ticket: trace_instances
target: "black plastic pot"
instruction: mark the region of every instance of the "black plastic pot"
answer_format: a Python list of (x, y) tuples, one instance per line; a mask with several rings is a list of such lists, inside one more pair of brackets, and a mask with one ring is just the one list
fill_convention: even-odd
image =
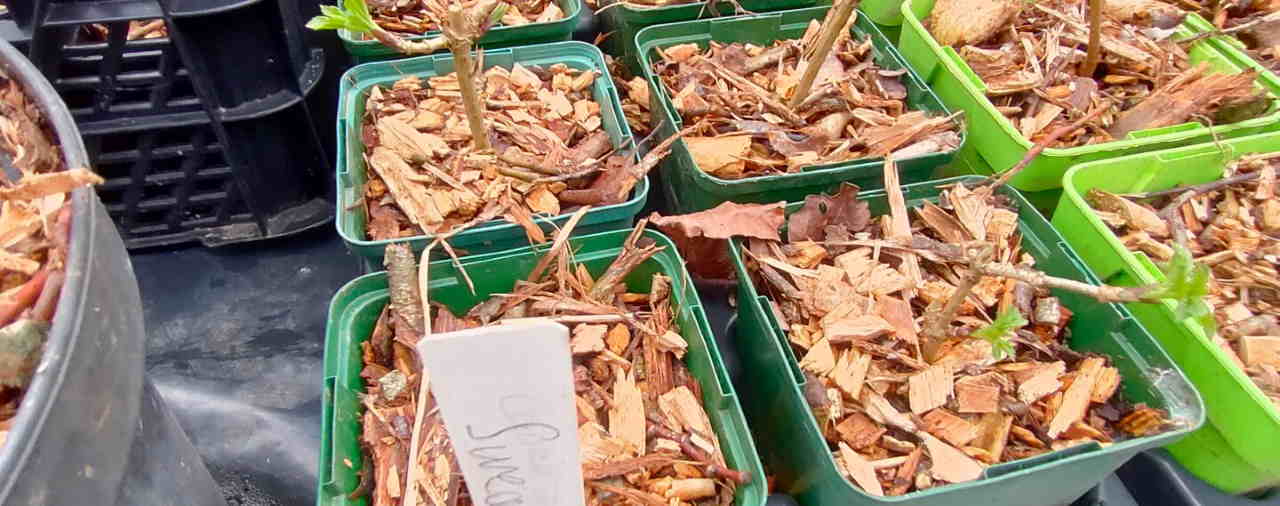
[[(19, 408), (5, 444), (0, 449), (0, 505), (203, 505), (226, 504), (192, 445), (163, 404), (162, 399), (143, 378), (145, 334), (136, 279), (122, 241), (97, 196), (89, 189), (77, 189), (72, 195), (72, 221), (65, 280), (42, 359)], [(85, 148), (72, 117), (48, 81), (11, 45), (0, 40), (0, 71), (18, 82), (50, 121), (68, 167), (89, 167)]]

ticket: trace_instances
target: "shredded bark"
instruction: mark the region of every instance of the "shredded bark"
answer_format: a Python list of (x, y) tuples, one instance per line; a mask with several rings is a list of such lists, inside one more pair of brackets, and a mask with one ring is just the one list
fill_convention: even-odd
[[(442, 21), (446, 20), (449, 4), (458, 2), (450, 0), (368, 0), (368, 4), (375, 23), (381, 28), (390, 32), (408, 35), (422, 35), (432, 31), (441, 30)], [(507, 0), (508, 8), (496, 26), (518, 27), (535, 23), (543, 23), (561, 20), (566, 17), (557, 0)]]
[(511, 68), (493, 67), (484, 72), (485, 121), (492, 150), (477, 149), (464, 109), (457, 73), (434, 77), (425, 81), (413, 76), (402, 79), (389, 88), (375, 86), (368, 95), (363, 133), (368, 179), (363, 193), (367, 219), (366, 233), (370, 239), (379, 240), (424, 235), (446, 235), (498, 215), (522, 226), (534, 242), (544, 235), (531, 218), (569, 213), (581, 206), (609, 205), (625, 201), (632, 189), (661, 159), (666, 150), (658, 150), (641, 162), (629, 153), (616, 153), (602, 123), (601, 106), (592, 96), (595, 72), (582, 72), (560, 64), (544, 68), (516, 65)]
[[(848, 27), (838, 29), (833, 48), (822, 62), (809, 62), (802, 56), (804, 49), (819, 42), (820, 23), (814, 19), (803, 39), (779, 40), (767, 47), (712, 42), (705, 50), (692, 43), (662, 48), (662, 59), (653, 64), (662, 86), (686, 125), (695, 125), (694, 132), (683, 138), (696, 164), (704, 172), (726, 180), (796, 172), (810, 166), (891, 155), (902, 158), (952, 150), (960, 144), (959, 123), (953, 118), (908, 108), (905, 70), (887, 70), (875, 62), (871, 39), (854, 40)], [(811, 92), (802, 91), (806, 76), (812, 79)]]
[[(1276, 405), (1280, 406), (1280, 303), (1279, 261), (1280, 255), (1280, 204), (1276, 200), (1276, 174), (1280, 167), (1280, 157), (1273, 155), (1251, 155), (1231, 162), (1220, 179), (1203, 184), (1181, 187), (1148, 195), (1126, 196), (1091, 190), (1085, 198), (1126, 246), (1158, 262), (1168, 260), (1176, 243), (1183, 243), (1197, 262), (1210, 266), (1211, 276), (1206, 302), (1212, 307), (1219, 332), (1213, 338)], [(1187, 239), (1179, 242), (1174, 232), (1182, 232)]]
[[(1033, 258), (1022, 250), (1016, 211), (1005, 199), (958, 185), (946, 188), (938, 203), (911, 208), (897, 202), (887, 215), (831, 219), (832, 200), (846, 201), (857, 196), (809, 200), (788, 222), (790, 241), (747, 240), (746, 260), (754, 282), (778, 307), (786, 334), (809, 380), (806, 395), (832, 453), (852, 483), (872, 495), (901, 495), (931, 487), (979, 479), (985, 466), (1027, 458), (1086, 441), (1105, 442), (1167, 430), (1171, 425), (1162, 411), (1149, 408), (1132, 425), (1143, 432), (1126, 432), (1115, 417), (1097, 416), (1101, 409), (1126, 415), (1134, 410), (1118, 397), (1119, 373), (1103, 356), (1071, 352), (1065, 344), (1072, 315), (1048, 290), (1055, 284), (1037, 278)], [(1008, 331), (1011, 354), (997, 359), (991, 341), (974, 337), (1006, 308), (1024, 306), (1028, 321)], [(931, 331), (920, 324), (950, 301), (958, 301), (952, 318)], [(990, 261), (971, 271), (960, 250), (984, 244)], [(952, 297), (968, 279), (973, 285), (966, 298)], [(930, 355), (919, 342), (937, 340), (942, 337)], [(920, 282), (910, 282), (913, 264)], [(838, 207), (858, 209), (848, 201)]]
[(1243, 1), (1238, 0), (1181, 0), (1211, 21), (1221, 31), (1230, 31), (1233, 36), (1245, 44), (1249, 55), (1273, 72), (1280, 72), (1280, 18), (1276, 17), (1280, 12), (1280, 1), (1270, 0)]
[[(1258, 72), (1251, 70), (1232, 76), (1217, 74), (1206, 64), (1192, 65), (1187, 48), (1174, 34), (1186, 15), (1179, 7), (1154, 0), (1109, 0), (1104, 3), (1100, 37), (1101, 63), (1092, 75), (1079, 75), (1091, 34), (1087, 0), (1052, 0), (1047, 2), (940, 0), (927, 22), (930, 31), (943, 45), (951, 45), (986, 85), (988, 98), (1007, 116), (1021, 135), (1034, 143), (1084, 117), (1099, 106), (1107, 110), (1050, 143), (1048, 147), (1063, 148), (1114, 141), (1132, 132), (1196, 121), (1212, 125), (1238, 122), (1267, 113), (1274, 99), (1254, 85)], [(975, 16), (976, 3), (999, 7), (998, 12)]]
[[(617, 504), (620, 496), (629, 501), (666, 505), (673, 500), (712, 504), (731, 504), (734, 488), (754, 478), (746, 473), (728, 468), (717, 437), (699, 397), (700, 387), (691, 377), (683, 358), (687, 344), (677, 328), (671, 280), (661, 274), (639, 275), (634, 270), (662, 248), (641, 239), (644, 223), (639, 224), (614, 261), (597, 276), (570, 260), (570, 252), (562, 247), (552, 247), (543, 260), (546, 266), (510, 294), (498, 294), (459, 317), (440, 305), (432, 305), (434, 333), (493, 324), (511, 318), (550, 317), (570, 326), (581, 454), (588, 504)], [(393, 300), (380, 318), (371, 339), (363, 343), (366, 382), (363, 444), (372, 455), (372, 505), (391, 506), (408, 494), (419, 494), (425, 504), (472, 504), (461, 475), (433, 396), (386, 395), (387, 375), (405, 375), (415, 389), (426, 375), (410, 357), (412, 352), (401, 340), (392, 341), (395, 353), (378, 352), (378, 335), (412, 325), (397, 303)], [(426, 413), (421, 423), (419, 455), (410, 459), (410, 418), (414, 412)], [(412, 466), (417, 466), (416, 483), (404, 484)], [(557, 245), (571, 233), (571, 225), (558, 233)], [(647, 283), (649, 291), (635, 291)], [(401, 269), (413, 272), (412, 264)]]
[(82, 186), (101, 183), (103, 179), (87, 169), (77, 168), (69, 170), (44, 112), (30, 99), (17, 81), (0, 71), (0, 161), (5, 167), (0, 173), (0, 443), (8, 437), (12, 417), (16, 415), (24, 392), (38, 368), (63, 283), (70, 238), (71, 212), (69, 192)]

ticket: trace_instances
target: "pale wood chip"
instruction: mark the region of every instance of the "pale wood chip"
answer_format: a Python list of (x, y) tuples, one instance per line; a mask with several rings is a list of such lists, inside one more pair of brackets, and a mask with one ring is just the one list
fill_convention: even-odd
[(613, 436), (597, 423), (590, 422), (579, 425), (578, 434), (580, 449), (580, 461), (585, 464), (597, 465), (606, 463), (614, 456), (627, 455), (629, 447), (628, 443), (621, 439)]
[(918, 343), (918, 331), (910, 304), (895, 296), (877, 296), (876, 301), (878, 314), (893, 327), (897, 338), (912, 344)]
[(812, 346), (800, 362), (800, 367), (817, 375), (823, 377), (827, 376), (836, 365), (836, 359), (832, 349), (828, 340), (824, 337)]
[(829, 341), (836, 343), (846, 343), (863, 340), (874, 340), (895, 330), (893, 326), (883, 318), (879, 316), (866, 314), (868, 315), (860, 315), (824, 324), (823, 329), (824, 334)]
[(1051, 364), (1038, 366), (1030, 375), (1023, 376), (1018, 388), (1018, 397), (1021, 402), (1031, 404), (1045, 396), (1057, 391), (1061, 386), (1060, 378), (1065, 371), (1065, 362), (1055, 362)]
[(851, 350), (845, 350), (841, 355), (829, 376), (843, 393), (852, 399), (859, 399), (871, 361), (871, 355)]
[(1121, 383), (1121, 378), (1117, 369), (1113, 367), (1104, 367), (1100, 372), (1094, 388), (1091, 395), (1091, 401), (1095, 403), (1105, 403), (1114, 395)]
[(946, 366), (940, 366), (934, 365), (909, 378), (909, 401), (912, 412), (919, 415), (944, 405), (953, 393), (953, 376), (950, 369)]
[(0, 251), (0, 270), (4, 270), (18, 272), (27, 275), (33, 274), (41, 267), (41, 263), (24, 256), (17, 255), (4, 251)]
[(368, 163), (382, 179), (395, 199), (397, 204), (411, 222), (429, 233), (433, 232), (438, 224), (443, 223), (443, 217), (439, 212), (429, 194), (429, 190), (411, 179), (414, 173), (413, 169), (405, 162), (403, 158), (390, 148), (383, 146), (374, 148), (368, 159)]
[(608, 325), (598, 324), (579, 324), (574, 329), (570, 344), (571, 348), (572, 354), (577, 355), (596, 353), (605, 349), (605, 344), (603, 338), (608, 329)]
[(873, 389), (863, 388), (861, 401), (867, 415), (877, 422), (889, 425), (910, 433), (916, 433), (919, 429), (915, 422), (909, 417), (897, 411), (887, 399)]
[(687, 386), (680, 386), (660, 396), (658, 401), (660, 409), (669, 421), (677, 422), (679, 426), (674, 428), (688, 431), (697, 439), (703, 439), (703, 443), (711, 447), (709, 452), (714, 462), (719, 465), (724, 465), (724, 457), (721, 451), (710, 421), (701, 403)]
[(994, 412), (985, 414), (979, 421), (977, 429), (980, 435), (973, 443), (977, 446), (983, 448), (997, 461), (1001, 459), (1009, 437), (1014, 417), (1003, 413)]
[(933, 465), (930, 471), (934, 478), (951, 483), (959, 483), (976, 480), (981, 477), (984, 467), (981, 463), (969, 457), (965, 453), (927, 433), (919, 434), (930, 457)]
[(102, 184), (104, 180), (99, 176), (88, 169), (77, 168), (62, 171), (38, 174), (25, 174), (16, 184), (5, 187), (0, 187), (0, 200), (6, 201), (15, 200), (32, 200), (50, 195), (67, 193), (81, 186)]
[(634, 371), (624, 372), (618, 367), (615, 371), (615, 381), (613, 391), (613, 405), (609, 410), (608, 416), (609, 422), (609, 433), (633, 447), (636, 454), (643, 455), (646, 449), (646, 431), (647, 425), (643, 395), (635, 383)]
[(1090, 402), (1099, 375), (1105, 365), (1105, 359), (1097, 357), (1089, 357), (1082, 361), (1070, 386), (1066, 391), (1061, 404), (1050, 424), (1047, 433), (1050, 438), (1056, 438), (1074, 423), (1084, 417)]
[(1264, 365), (1280, 368), (1280, 337), (1272, 336), (1247, 336), (1240, 338), (1240, 357), (1249, 367)]
[(873, 496), (884, 496), (883, 490), (874, 468), (869, 461), (842, 442), (839, 446), (840, 459), (843, 465), (846, 476), (853, 480), (862, 490)]
[(670, 329), (658, 338), (657, 342), (658, 348), (674, 354), (677, 359), (683, 359), (688, 347), (687, 341), (679, 334)]

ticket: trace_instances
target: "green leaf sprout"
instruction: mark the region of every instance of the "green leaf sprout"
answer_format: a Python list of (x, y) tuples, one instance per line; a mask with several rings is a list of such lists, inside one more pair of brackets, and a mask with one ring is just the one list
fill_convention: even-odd
[(1029, 323), (1017, 308), (1010, 306), (1000, 312), (992, 323), (973, 332), (972, 336), (984, 339), (992, 345), (993, 356), (997, 361), (1013, 355), (1015, 351), (1014, 347), (1008, 336)]
[(1207, 266), (1195, 262), (1189, 251), (1180, 244), (1174, 244), (1174, 256), (1167, 262), (1159, 266), (1165, 279), (1156, 289), (1144, 296), (1148, 301), (1167, 300), (1175, 305), (1176, 316), (1181, 319), (1192, 318), (1203, 327), (1206, 334), (1211, 335), (1216, 333), (1217, 327), (1213, 314), (1204, 300), (1209, 291), (1210, 270)]
[(372, 32), (377, 28), (364, 0), (343, 0), (343, 9), (333, 5), (321, 5), (322, 14), (311, 19), (305, 26), (313, 30), (335, 30), (344, 29), (356, 33), (365, 33)]

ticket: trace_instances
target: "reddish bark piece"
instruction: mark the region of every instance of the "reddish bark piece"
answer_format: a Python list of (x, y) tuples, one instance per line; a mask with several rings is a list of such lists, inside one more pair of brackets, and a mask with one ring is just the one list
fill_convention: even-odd
[(925, 430), (957, 447), (962, 447), (978, 437), (977, 429), (973, 424), (943, 408), (938, 408), (924, 415), (923, 420)]
[(856, 450), (862, 450), (876, 443), (887, 431), (883, 426), (879, 425), (862, 413), (856, 413), (847, 417), (837, 425), (835, 429), (843, 441)]
[(954, 387), (959, 413), (995, 413), (999, 407), (1000, 387), (978, 378), (972, 377), (966, 377), (956, 382)]

